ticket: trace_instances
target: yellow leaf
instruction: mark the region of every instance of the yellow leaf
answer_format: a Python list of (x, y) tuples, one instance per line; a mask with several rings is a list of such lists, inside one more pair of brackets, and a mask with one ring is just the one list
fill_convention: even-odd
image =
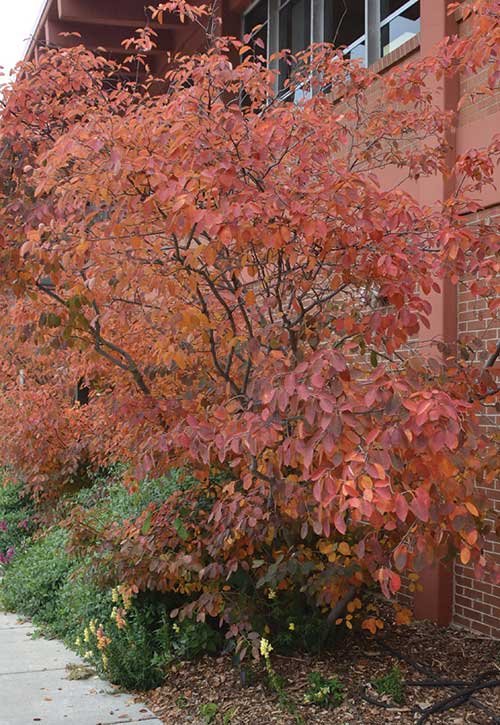
[(335, 550), (335, 546), (333, 543), (323, 539), (323, 540), (319, 541), (317, 547), (321, 554), (328, 556)]
[(370, 476), (366, 475), (362, 475), (359, 480), (359, 483), (362, 489), (369, 489), (373, 488), (373, 482)]
[(412, 619), (412, 614), (410, 609), (406, 608), (402, 608), (397, 611), (395, 616), (395, 620), (398, 625), (406, 625), (411, 623)]
[(349, 602), (347, 606), (347, 608), (349, 612), (353, 612), (361, 608), (362, 604), (359, 598), (355, 598)]
[(376, 620), (372, 617), (365, 619), (362, 623), (362, 628), (368, 630), (371, 634), (375, 634), (377, 630)]

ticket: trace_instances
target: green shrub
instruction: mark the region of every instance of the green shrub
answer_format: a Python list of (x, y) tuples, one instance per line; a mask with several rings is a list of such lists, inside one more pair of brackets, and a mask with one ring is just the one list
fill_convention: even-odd
[(344, 698), (344, 689), (340, 681), (336, 676), (328, 678), (318, 672), (310, 672), (308, 678), (308, 688), (305, 695), (304, 700), (306, 704), (312, 704), (327, 708), (333, 708), (339, 706), (342, 702)]
[[(93, 486), (79, 491), (61, 505), (61, 513), (68, 514), (75, 505), (88, 516), (96, 536), (96, 548), (82, 546), (78, 555), (66, 553), (71, 531), (54, 527), (41, 537), (28, 543), (9, 564), (0, 591), (0, 600), (6, 608), (28, 616), (48, 634), (59, 637), (76, 650), (102, 675), (125, 688), (145, 689), (159, 685), (164, 677), (167, 666), (174, 660), (190, 659), (219, 650), (224, 640), (219, 631), (207, 624), (193, 621), (172, 623), (169, 613), (181, 603), (178, 595), (143, 592), (133, 597), (122, 587), (112, 588), (102, 581), (112, 578), (112, 574), (102, 577), (98, 547), (100, 534), (109, 524), (135, 519), (149, 504), (162, 502), (174, 491), (191, 485), (191, 479), (176, 472), (162, 478), (143, 482), (136, 493), (129, 493), (120, 479), (122, 472), (119, 466), (90, 478)], [(2, 494), (12, 511), (21, 512), (18, 489)]]
[(318, 608), (311, 604), (306, 594), (294, 588), (288, 591), (280, 591), (268, 590), (267, 595), (260, 589), (256, 590), (253, 596), (253, 605), (260, 615), (251, 621), (256, 631), (268, 631), (275, 651), (281, 654), (287, 654), (300, 651), (315, 654), (320, 654), (325, 651), (333, 650), (346, 635), (347, 629), (332, 625), (327, 616), (320, 612)]
[(164, 678), (166, 666), (173, 660), (171, 641), (172, 630), (169, 614), (170, 609), (160, 598), (141, 595), (135, 599), (121, 595), (119, 587), (107, 593), (100, 613), (102, 617), (94, 617), (86, 622), (73, 642), (80, 654), (104, 676), (114, 683), (130, 689), (147, 689), (159, 685)]
[(67, 536), (66, 532), (60, 529), (53, 529), (42, 538), (31, 542), (24, 551), (20, 552), (6, 569), (1, 588), (1, 601), (6, 610), (15, 611), (31, 618), (37, 624), (55, 625), (57, 618), (57, 598), (59, 590), (67, 580), (72, 565), (65, 551)]
[(170, 614), (172, 602), (158, 595), (140, 594), (133, 599), (120, 594), (121, 588), (115, 588), (104, 603), (108, 610), (101, 609), (101, 618), (95, 617), (88, 620), (72, 644), (87, 661), (112, 682), (133, 689), (147, 689), (158, 686), (164, 678), (167, 668), (173, 661), (197, 657), (217, 650), (220, 643), (220, 634), (207, 624), (187, 621), (179, 625), (171, 622)]
[(220, 630), (212, 628), (209, 624), (192, 620), (185, 620), (181, 623), (173, 623), (172, 628), (173, 633), (172, 640), (172, 652), (175, 658), (179, 660), (186, 660), (195, 659), (204, 654), (214, 654), (220, 649), (223, 640)]
[(22, 485), (3, 482), (3, 477), (0, 473), (0, 566), (5, 566), (22, 550), (29, 539), (34, 529), (33, 516), (33, 505), (31, 499), (23, 493)]
[(64, 640), (70, 647), (74, 647), (75, 640), (82, 632), (85, 626), (92, 620), (104, 621), (108, 619), (112, 610), (112, 604), (108, 591), (101, 590), (83, 570), (70, 573), (57, 593), (56, 608), (53, 627), (53, 634)]
[(378, 678), (373, 681), (373, 685), (376, 691), (381, 695), (386, 695), (397, 704), (402, 704), (405, 698), (403, 676), (398, 666), (393, 666), (391, 670), (385, 675)]
[(175, 468), (164, 476), (153, 479), (146, 479), (141, 482), (136, 491), (130, 492), (123, 482), (124, 467), (117, 465), (108, 469), (102, 470), (90, 476), (91, 487), (80, 491), (70, 499), (71, 506), (78, 505), (92, 512), (98, 521), (104, 524), (110, 521), (117, 522), (134, 519), (140, 515), (148, 505), (154, 503), (158, 504), (163, 502), (173, 493), (178, 490), (190, 487), (193, 481), (192, 477)]

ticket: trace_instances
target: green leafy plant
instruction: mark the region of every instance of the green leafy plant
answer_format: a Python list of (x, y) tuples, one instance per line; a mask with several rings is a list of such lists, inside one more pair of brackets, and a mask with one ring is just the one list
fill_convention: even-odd
[(33, 517), (34, 509), (32, 499), (23, 493), (22, 485), (14, 483), (4, 483), (2, 473), (0, 473), (0, 567), (6, 567), (18, 553), (24, 549), (34, 530), (34, 522)]
[(186, 696), (181, 694), (176, 698), (175, 703), (177, 707), (181, 709), (185, 709), (188, 707), (189, 703), (188, 698), (187, 700)]
[(67, 580), (72, 564), (65, 551), (67, 534), (64, 530), (55, 528), (49, 531), (45, 536), (30, 543), (24, 551), (20, 552), (6, 569), (2, 584), (0, 597), (3, 605), (7, 610), (14, 611), (32, 618), (35, 624), (54, 626), (57, 619), (57, 596), (59, 590)]
[(203, 654), (213, 654), (218, 651), (222, 643), (222, 636), (219, 631), (211, 627), (208, 623), (200, 622), (193, 620), (185, 620), (181, 623), (174, 623), (172, 627), (172, 651), (176, 659), (183, 660), (196, 658)]
[[(0, 592), (0, 599), (4, 607), (31, 617), (45, 636), (57, 636), (79, 652), (98, 673), (126, 688), (146, 689), (160, 684), (171, 661), (195, 658), (205, 653), (214, 653), (223, 645), (222, 633), (208, 624), (189, 620), (172, 623), (169, 612), (179, 604), (179, 595), (146, 591), (133, 594), (127, 587), (111, 589), (110, 580), (116, 584), (116, 572), (111, 568), (102, 572), (105, 553), (99, 551), (107, 529), (111, 524), (133, 519), (150, 506), (164, 500), (175, 491), (191, 485), (190, 475), (175, 470), (161, 478), (144, 481), (136, 492), (132, 493), (122, 484), (123, 468), (116, 466), (88, 476), (91, 486), (79, 490), (60, 503), (57, 514), (66, 517), (71, 510), (79, 510), (78, 523), (89, 523), (88, 530), (95, 539), (86, 546), (75, 547), (68, 554), (68, 545), (76, 534), (73, 517), (69, 517), (64, 528), (55, 526), (35, 540), (28, 540), (8, 566)], [(0, 488), (0, 512), (4, 518), (8, 513), (24, 521), (26, 501), (20, 494), (21, 488)]]
[(219, 711), (218, 705), (213, 702), (208, 702), (210, 703), (205, 703), (200, 706), (199, 711), (200, 716), (204, 719), (202, 720), (209, 725), (214, 722), (216, 718)]
[(114, 683), (130, 689), (148, 689), (159, 685), (163, 680), (167, 665), (172, 661), (171, 640), (171, 627), (167, 609), (160, 599), (145, 595), (135, 599), (117, 588), (108, 595), (108, 616), (101, 620), (94, 618), (89, 620), (76, 638), (73, 644), (82, 657), (100, 673)]
[(314, 671), (309, 673), (308, 680), (308, 687), (303, 701), (307, 704), (312, 704), (327, 708), (331, 708), (338, 707), (342, 702), (344, 698), (344, 689), (338, 677), (327, 677), (318, 672)]
[(273, 648), (281, 654), (286, 654), (296, 651), (304, 651), (316, 654), (333, 649), (346, 634), (346, 628), (333, 626), (326, 615), (321, 613), (304, 592), (300, 591), (299, 587), (286, 591), (278, 591), (274, 588), (267, 586), (265, 597), (260, 589), (254, 594), (254, 602), (258, 603), (262, 612), (261, 619), (256, 620), (255, 625), (257, 629), (262, 629), (264, 622), (268, 625), (272, 633)]
[(303, 720), (298, 711), (295, 703), (286, 690), (284, 679), (276, 672), (271, 662), (271, 654), (273, 647), (267, 638), (263, 637), (260, 641), (260, 653), (264, 660), (267, 675), (270, 687), (277, 693), (280, 706), (283, 710), (293, 716), (297, 725), (303, 725)]
[(376, 691), (381, 695), (386, 695), (393, 701), (398, 704), (403, 703), (405, 698), (404, 683), (401, 671), (398, 666), (393, 666), (391, 670), (386, 674), (374, 680), (373, 685)]

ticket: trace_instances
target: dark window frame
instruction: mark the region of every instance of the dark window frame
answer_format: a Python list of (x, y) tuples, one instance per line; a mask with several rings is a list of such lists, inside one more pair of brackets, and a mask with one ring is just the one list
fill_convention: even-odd
[[(351, 55), (356, 52), (354, 56), (361, 59), (364, 65), (371, 65), (385, 55), (381, 37), (395, 20), (413, 8), (418, 8), (417, 22), (419, 28), (420, 18), (420, 0), (407, 0), (401, 3), (399, 7), (385, 17), (381, 17), (383, 0), (364, 0), (364, 25), (363, 32), (344, 49), (344, 54)], [(252, 28), (248, 27), (248, 18), (259, 5), (265, 5), (267, 10), (265, 26), (266, 30), (265, 55), (268, 61), (271, 56), (280, 50), (280, 13), (295, 0), (256, 0), (244, 11), (242, 19), (242, 35), (249, 33)], [(329, 33), (325, 25), (325, 8), (327, 3), (338, 2), (339, 6), (348, 5), (349, 0), (309, 0), (309, 13), (308, 24), (310, 28), (310, 41), (305, 47), (313, 43), (331, 40), (325, 36)], [(392, 47), (386, 52), (391, 52), (402, 43), (397, 44), (397, 37), (389, 43)], [(277, 80), (276, 93), (280, 91), (282, 84)], [(360, 52), (360, 46), (364, 45), (364, 53)]]

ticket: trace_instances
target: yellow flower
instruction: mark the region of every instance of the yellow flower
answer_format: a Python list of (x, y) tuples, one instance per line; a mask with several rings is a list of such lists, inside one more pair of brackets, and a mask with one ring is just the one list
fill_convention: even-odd
[(291, 631), (295, 631), (295, 625), (292, 621), (291, 623), (289, 623), (288, 629)]
[(92, 620), (89, 625), (89, 629), (91, 633), (95, 635), (96, 631), (96, 621), (94, 620)]
[(108, 664), (108, 658), (106, 654), (104, 653), (102, 653), (102, 663), (104, 668), (107, 668)]
[(269, 589), (268, 594), (268, 598), (271, 600), (277, 599), (276, 598), (277, 595), (275, 590), (273, 589)]
[(88, 627), (85, 627), (84, 632), (83, 638), (85, 643), (88, 643), (90, 640), (90, 632)]
[(180, 634), (180, 628), (178, 624), (176, 623), (174, 623), (172, 627), (174, 632), (178, 634), (179, 632)]
[(81, 645), (81, 641), (80, 637), (77, 637), (75, 640), (75, 645), (78, 647), (82, 646)]
[(260, 645), (260, 652), (262, 656), (266, 659), (268, 659), (273, 648), (270, 642), (265, 638), (261, 638)]
[(120, 599), (120, 595), (118, 587), (114, 588), (113, 588), (111, 592), (111, 596), (113, 603), (118, 603)]
[(93, 651), (89, 650), (85, 652), (83, 656), (86, 659), (91, 659), (93, 655)]

